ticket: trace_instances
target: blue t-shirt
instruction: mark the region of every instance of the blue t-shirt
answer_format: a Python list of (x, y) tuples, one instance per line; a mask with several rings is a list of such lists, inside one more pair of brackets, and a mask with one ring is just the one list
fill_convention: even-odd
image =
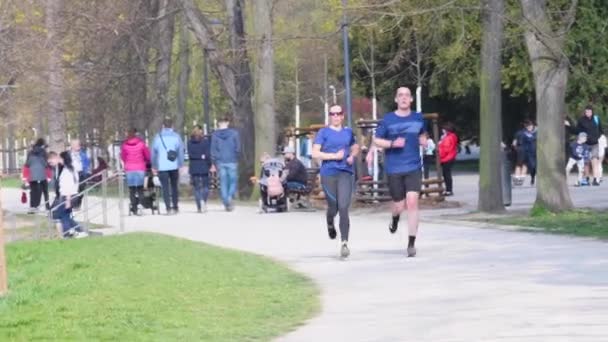
[(377, 128), (375, 137), (391, 141), (401, 137), (405, 138), (405, 146), (402, 148), (390, 148), (385, 150), (385, 167), (387, 174), (396, 174), (413, 172), (421, 169), (422, 165), (420, 154), (420, 148), (419, 137), (425, 130), (424, 119), (422, 114), (418, 112), (413, 112), (409, 115), (404, 117), (399, 116), (393, 112), (384, 115)]
[(321, 176), (329, 176), (337, 174), (340, 172), (354, 173), (353, 166), (347, 163), (347, 159), (350, 154), (350, 147), (355, 144), (355, 137), (351, 129), (345, 127), (338, 131), (328, 127), (320, 129), (315, 138), (314, 143), (315, 144), (321, 145), (321, 152), (328, 153), (336, 153), (344, 149), (344, 158), (341, 160), (324, 160), (322, 163), (320, 172)]

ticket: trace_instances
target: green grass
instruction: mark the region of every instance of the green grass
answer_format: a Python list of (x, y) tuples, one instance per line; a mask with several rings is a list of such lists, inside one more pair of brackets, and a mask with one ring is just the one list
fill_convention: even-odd
[(499, 218), (491, 221), (499, 224), (503, 224), (528, 227), (539, 228), (548, 233), (563, 234), (604, 239), (608, 239), (608, 211), (577, 210), (556, 214), (541, 210), (536, 210), (529, 216), (511, 217)]
[(319, 309), (318, 290), (308, 279), (289, 270), (282, 265), (262, 257), (156, 234), (130, 234), (112, 237), (36, 242), (22, 242), (8, 245), (7, 250), (10, 293), (0, 300), (0, 341), (65, 340), (84, 341), (92, 340), (143, 341), (236, 341), (269, 340), (294, 328), (315, 313)]
[(4, 177), (0, 180), (0, 184), (2, 188), (19, 188), (23, 185), (22, 181), (20, 177), (10, 176), (6, 176), (8, 177)]

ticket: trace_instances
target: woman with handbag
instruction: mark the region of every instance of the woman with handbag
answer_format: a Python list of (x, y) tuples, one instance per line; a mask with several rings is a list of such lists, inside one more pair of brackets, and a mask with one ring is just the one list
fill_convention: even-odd
[(52, 152), (49, 155), (49, 164), (52, 166), (60, 166), (56, 184), (56, 190), (57, 196), (53, 208), (57, 215), (56, 216), (62, 224), (63, 238), (81, 238), (89, 236), (86, 232), (83, 232), (78, 223), (73, 219), (72, 212), (72, 204), (78, 194), (79, 177), (73, 165), (71, 156), (69, 152), (62, 152), (58, 157), (56, 153)]
[(197, 125), (194, 129), (191, 137), (189, 141), (187, 150), (189, 155), (189, 172), (194, 194), (196, 204), (198, 213), (202, 213), (207, 211), (207, 203), (209, 192), (209, 174), (211, 166), (210, 145), (212, 145), (208, 136), (204, 136), (204, 132), (201, 126)]

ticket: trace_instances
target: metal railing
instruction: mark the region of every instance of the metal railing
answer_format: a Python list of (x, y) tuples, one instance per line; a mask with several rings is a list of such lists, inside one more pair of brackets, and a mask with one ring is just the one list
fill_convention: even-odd
[[(119, 220), (118, 227), (120, 232), (124, 232), (124, 196), (125, 192), (124, 185), (124, 174), (121, 170), (110, 175), (107, 170), (89, 177), (79, 183), (80, 186), (84, 185), (84, 189), (73, 197), (81, 197), (81, 205), (79, 210), (73, 210), (73, 216), (83, 230), (88, 232), (94, 220), (101, 217), (102, 225), (108, 227), (108, 215), (110, 210), (116, 207), (118, 208)], [(53, 229), (57, 230), (58, 220), (54, 219), (55, 213), (62, 208), (66, 201), (55, 204), (50, 210), (47, 219), (47, 231), (50, 236)], [(117, 192), (115, 197), (108, 191), (115, 184)], [(97, 180), (100, 176), (102, 180)], [(102, 192), (99, 194), (95, 193)]]

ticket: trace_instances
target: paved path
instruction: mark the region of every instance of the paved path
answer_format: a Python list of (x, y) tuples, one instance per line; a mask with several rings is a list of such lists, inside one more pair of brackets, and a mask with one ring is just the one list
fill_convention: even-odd
[(575, 238), (462, 227), (457, 225), (441, 226), (427, 222), (421, 225), (418, 258), (410, 259), (404, 257), (405, 236), (401, 230), (395, 235), (388, 234), (386, 214), (359, 214), (352, 217), (351, 257), (347, 262), (337, 259), (338, 244), (327, 239), (322, 213), (257, 214), (255, 208), (239, 207), (234, 213), (227, 213), (214, 206), (206, 215), (194, 214), (192, 206), (187, 206), (178, 217), (156, 216), (132, 217), (126, 219), (128, 231), (152, 231), (270, 256), (313, 278), (322, 290), (323, 312), (305, 325), (284, 337), (279, 341), (560, 341), (607, 341), (608, 331), (608, 246), (602, 242)]

